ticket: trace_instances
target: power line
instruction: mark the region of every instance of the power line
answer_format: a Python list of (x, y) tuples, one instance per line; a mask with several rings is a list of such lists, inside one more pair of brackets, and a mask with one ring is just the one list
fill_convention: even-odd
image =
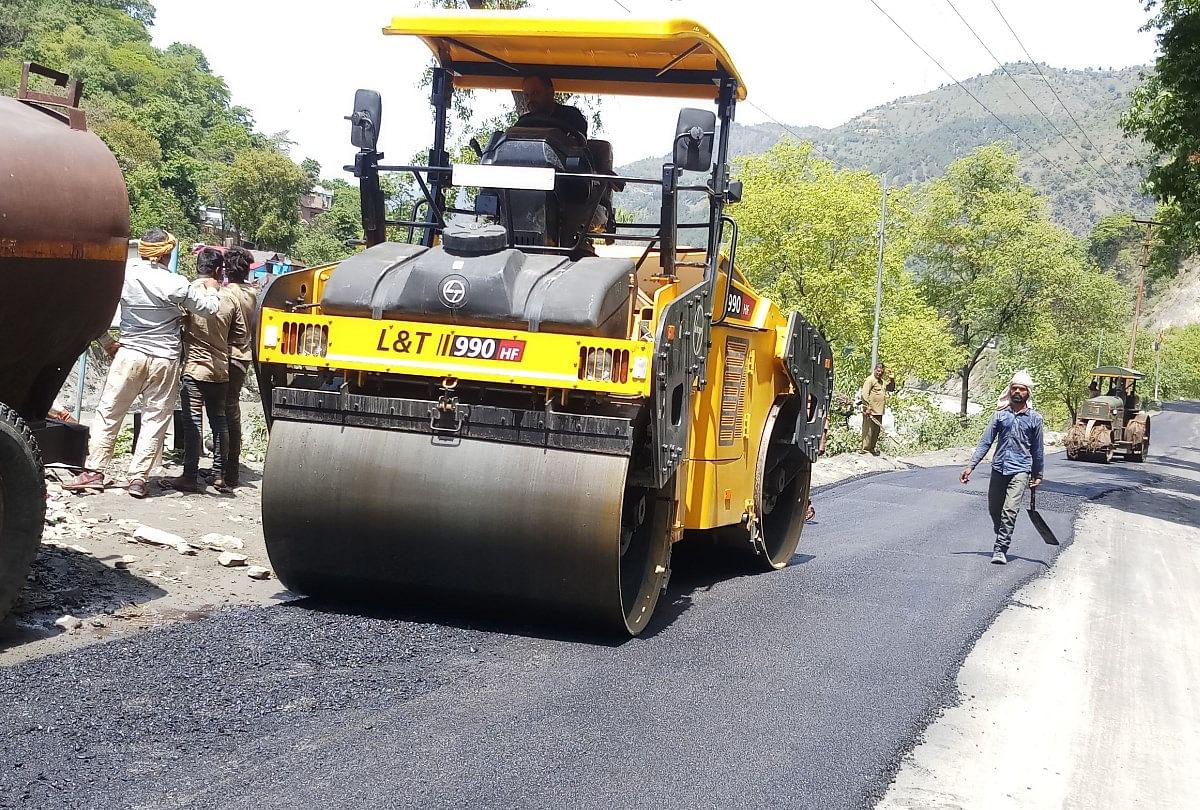
[(918, 42), (885, 10), (880, 6), (876, 0), (868, 0), (883, 15), (916, 47), (949, 78), (973, 100), (993, 117), (996, 121), (1024, 144), (1048, 165), (1057, 171), (1066, 179), (1073, 182), (1078, 180), (1069, 174), (1056, 163), (1048, 158), (1022, 135), (1002, 119), (950, 72)]
[[(744, 103), (756, 110), (762, 115), (793, 136), (800, 141), (809, 141), (813, 148), (813, 151), (820, 155), (821, 151), (811, 139), (803, 136), (790, 126), (784, 123), (753, 102), (746, 99)], [(633, 13), (619, 0), (612, 0), (629, 14)]]
[(821, 151), (811, 137), (806, 137), (802, 135), (790, 126), (785, 124), (758, 105), (746, 99), (743, 103), (754, 109), (801, 142), (808, 141), (814, 152), (819, 156), (823, 156)]
[(971, 24), (965, 18), (954, 4), (953, 0), (946, 0), (946, 2), (983, 48), (993, 59), (1009, 79), (1042, 117), (1068, 146), (1072, 149), (1095, 175), (1106, 182), (1115, 193), (1120, 194), (1121, 190), (1109, 179), (1100, 173), (1087, 158), (1065, 135), (1047, 114), (1026, 91), (1007, 68), (990, 48)]
[(1101, 159), (1114, 173), (1118, 173), (1118, 171), (1085, 131), (1042, 71), (1039, 64), (1031, 55), (999, 7), (994, 0), (990, 0), (995, 10), (1027, 57), (1061, 106), (1080, 133)]

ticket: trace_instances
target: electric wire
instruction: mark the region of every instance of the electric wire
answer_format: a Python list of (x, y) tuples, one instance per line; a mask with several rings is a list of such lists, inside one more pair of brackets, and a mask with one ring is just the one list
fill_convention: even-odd
[[(964, 92), (998, 122), (1003, 127), (1018, 139), (1045, 163), (1071, 182), (1078, 182), (1079, 178), (1074, 177), (1054, 161), (1048, 158), (1035, 146), (1019, 132), (1003, 120), (985, 103), (973, 93), (927, 50), (883, 8), (879, 4), (876, 0), (868, 1), (894, 25), (900, 32)], [(1108, 199), (1101, 191), (1097, 190), (1098, 194)], [(1109, 198), (1110, 205), (1114, 202)]]
[(990, 0), (991, 4), (1038, 73), (1066, 113), (1076, 128), (1105, 164), (1115, 173), (1119, 173), (1117, 169), (1108, 159), (1083, 128), (1072, 113), (1049, 80), (1042, 71), (1040, 66), (1027, 49), (995, 1)]
[(1028, 93), (986, 43), (977, 31), (966, 19), (956, 6), (952, 0), (946, 0), (946, 2), (979, 43), (1026, 99), (1058, 135), (1079, 157), (1090, 170), (1099, 178), (1106, 182), (1115, 193), (1122, 194), (1121, 189), (1110, 179), (1101, 173), (1088, 159), (1066, 136), (1048, 115)]
[[(788, 125), (784, 123), (758, 105), (748, 100), (741, 102), (751, 107), (801, 142), (809, 141), (815, 153), (820, 156), (822, 153), (818, 146), (813, 142), (811, 138), (807, 138)], [(612, 0), (629, 14), (633, 13), (619, 0)]]

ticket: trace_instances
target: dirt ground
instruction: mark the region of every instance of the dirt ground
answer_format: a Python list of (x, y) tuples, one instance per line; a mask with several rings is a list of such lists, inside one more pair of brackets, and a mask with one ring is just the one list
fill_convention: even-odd
[[(238, 605), (264, 605), (296, 598), (268, 572), (265, 579), (250, 578), (254, 566), (269, 568), (261, 524), (261, 445), (252, 444), (243, 463), (242, 486), (225, 496), (208, 487), (204, 493), (186, 494), (151, 486), (151, 495), (142, 501), (127, 495), (123, 475), (128, 456), (118, 457), (109, 471), (117, 483), (100, 494), (74, 494), (61, 490), (55, 470), (48, 485), (47, 521), (41, 551), (11, 615), (0, 626), (0, 667), (176, 622), (196, 620), (219, 608)], [(906, 457), (847, 454), (820, 460), (814, 469), (813, 484), (818, 487), (867, 474), (908, 468), (964, 464), (971, 448), (955, 448)], [(142, 526), (152, 530), (141, 535), (155, 536), (154, 530), (175, 536), (177, 545), (158, 545), (136, 536)], [(244, 403), (248, 435), (259, 430), (261, 412), (255, 403)], [(220, 561), (223, 550), (246, 556), (235, 567), (225, 567)], [(179, 475), (180, 467), (168, 460), (161, 469), (164, 476)], [(820, 513), (822, 500), (818, 490), (813, 503)]]
[[(138, 501), (125, 492), (124, 469), (129, 456), (118, 457), (109, 471), (116, 483), (102, 493), (74, 494), (62, 490), (58, 482), (66, 471), (49, 470), (46, 524), (41, 548), (25, 587), (9, 617), (0, 624), (0, 666), (128, 634), (172, 622), (192, 620), (224, 606), (267, 604), (292, 597), (270, 573), (262, 532), (260, 508), (261, 450), (244, 456), (240, 487), (224, 496), (209, 487), (204, 493), (188, 494), (161, 489), (152, 483), (149, 497)], [(153, 531), (134, 537), (142, 526), (178, 537), (179, 547), (150, 543), (147, 537), (165, 541)], [(179, 475), (181, 468), (168, 459), (160, 470), (164, 476)], [(265, 579), (251, 579), (253, 565), (268, 569)], [(245, 556), (224, 560), (233, 567), (221, 565), (222, 552)], [(250, 404), (249, 424), (262, 417)]]

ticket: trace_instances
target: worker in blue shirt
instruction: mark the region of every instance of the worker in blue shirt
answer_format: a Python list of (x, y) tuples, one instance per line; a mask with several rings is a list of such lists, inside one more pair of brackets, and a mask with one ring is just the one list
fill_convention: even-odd
[(991, 563), (1005, 565), (1017, 514), (1027, 487), (1036, 487), (1041, 483), (1044, 466), (1044, 437), (1043, 418), (1029, 405), (1033, 382), (1029, 374), (1023, 370), (1016, 373), (1008, 388), (1007, 406), (996, 411), (967, 466), (960, 474), (960, 482), (967, 484), (975, 468), (995, 443), (988, 497), (988, 504), (996, 538)]

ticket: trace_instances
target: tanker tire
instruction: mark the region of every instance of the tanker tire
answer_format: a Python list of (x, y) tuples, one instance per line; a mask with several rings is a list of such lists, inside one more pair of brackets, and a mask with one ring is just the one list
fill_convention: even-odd
[(9, 407), (0, 404), (0, 620), (5, 616), (25, 583), (27, 573), (39, 548), (45, 512), (46, 494), (43, 466), (36, 440), (26, 423)]

